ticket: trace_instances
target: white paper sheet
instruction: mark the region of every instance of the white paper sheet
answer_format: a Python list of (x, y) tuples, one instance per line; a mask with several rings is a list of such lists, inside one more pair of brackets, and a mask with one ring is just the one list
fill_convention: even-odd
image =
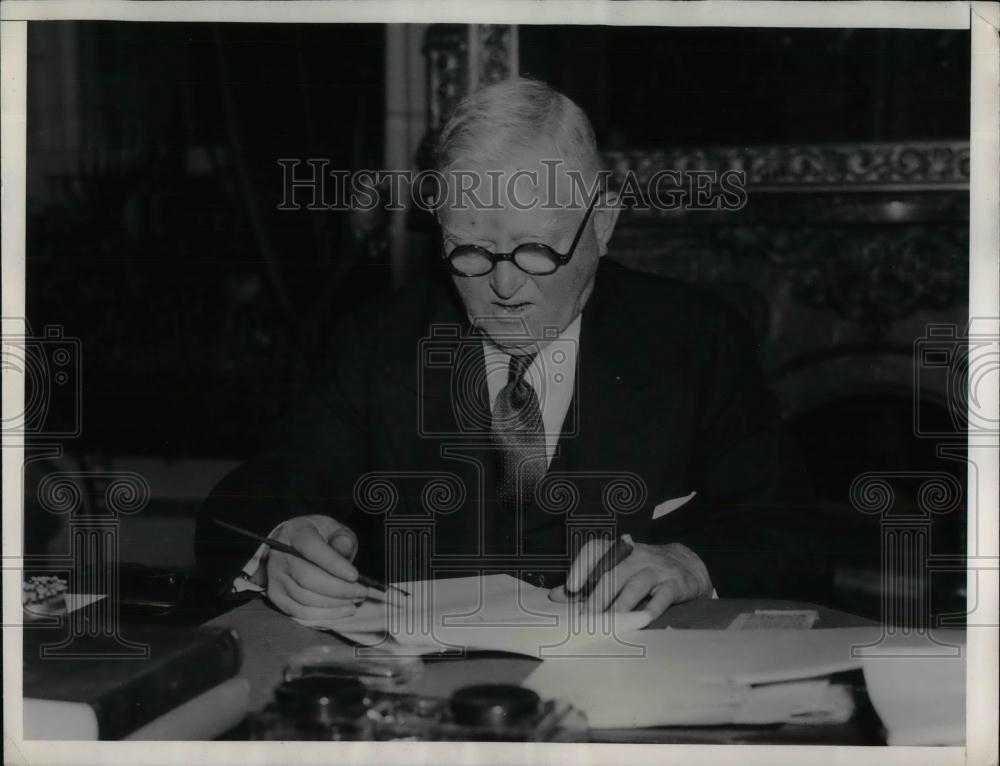
[(513, 652), (541, 659), (551, 656), (599, 654), (629, 652), (633, 655), (641, 652), (617, 637), (622, 634), (635, 632), (649, 622), (649, 615), (644, 612), (588, 617), (580, 612), (576, 603), (560, 603), (549, 600), (548, 591), (507, 575), (492, 575), (397, 583), (410, 594), (409, 598), (391, 595), (388, 603), (368, 600), (351, 617), (325, 621), (298, 620), (306, 626), (332, 631), (362, 644), (378, 644), (388, 633), (398, 645), (420, 653), (468, 648)]
[(107, 596), (103, 594), (77, 594), (66, 594), (65, 598), (67, 606), (67, 613), (71, 613), (103, 599)]

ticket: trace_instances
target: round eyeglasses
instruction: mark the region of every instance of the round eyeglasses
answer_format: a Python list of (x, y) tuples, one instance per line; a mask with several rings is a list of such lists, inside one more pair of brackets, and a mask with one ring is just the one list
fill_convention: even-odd
[(458, 245), (443, 256), (453, 274), (464, 277), (479, 277), (491, 273), (499, 262), (510, 261), (527, 274), (538, 276), (552, 274), (560, 267), (566, 264), (572, 257), (599, 196), (595, 193), (575, 234), (569, 249), (564, 255), (545, 243), (529, 242), (520, 244), (508, 253), (494, 253), (478, 245)]

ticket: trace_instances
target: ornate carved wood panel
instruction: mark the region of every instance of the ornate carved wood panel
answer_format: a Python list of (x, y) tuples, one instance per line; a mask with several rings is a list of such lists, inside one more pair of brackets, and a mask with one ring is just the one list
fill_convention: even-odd
[[(759, 337), (761, 362), (778, 390), (788, 415), (798, 413), (840, 397), (886, 388), (909, 392), (915, 384), (913, 362), (914, 341), (924, 335), (924, 326), (937, 321), (964, 327), (967, 320), (969, 147), (965, 142), (863, 145), (713, 147), (683, 151), (611, 152), (606, 157), (619, 183), (631, 172), (643, 188), (658, 171), (739, 171), (745, 174), (746, 200), (740, 210), (634, 209), (623, 212), (611, 247), (616, 256), (633, 267), (706, 285), (729, 297), (744, 311)], [(921, 393), (944, 402), (947, 393), (938, 386)]]

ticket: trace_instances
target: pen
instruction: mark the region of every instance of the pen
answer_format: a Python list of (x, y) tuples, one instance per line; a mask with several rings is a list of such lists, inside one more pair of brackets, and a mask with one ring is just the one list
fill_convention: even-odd
[(617, 539), (609, 548), (590, 571), (586, 580), (580, 590), (573, 592), (566, 591), (573, 597), (581, 600), (589, 597), (604, 574), (614, 569), (622, 561), (630, 555), (634, 549), (626, 535)]
[[(216, 524), (272, 548), (305, 561), (310, 561), (304, 555), (291, 546), (273, 538), (263, 536), (224, 521), (217, 519), (212, 519)], [(394, 585), (388, 585), (378, 580), (359, 573), (357, 583), (385, 592), (390, 588), (408, 597), (411, 596), (408, 592)]]

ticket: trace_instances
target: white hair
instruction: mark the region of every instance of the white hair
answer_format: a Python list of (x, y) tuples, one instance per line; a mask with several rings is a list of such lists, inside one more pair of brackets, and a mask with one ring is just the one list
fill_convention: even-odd
[(458, 104), (442, 130), (435, 151), (436, 170), (444, 173), (461, 162), (470, 161), (480, 166), (505, 167), (515, 151), (537, 147), (541, 141), (550, 140), (558, 156), (551, 158), (563, 160), (569, 167), (588, 173), (597, 173), (603, 166), (590, 120), (576, 103), (544, 82), (529, 78), (515, 77), (487, 86), (465, 96)]

